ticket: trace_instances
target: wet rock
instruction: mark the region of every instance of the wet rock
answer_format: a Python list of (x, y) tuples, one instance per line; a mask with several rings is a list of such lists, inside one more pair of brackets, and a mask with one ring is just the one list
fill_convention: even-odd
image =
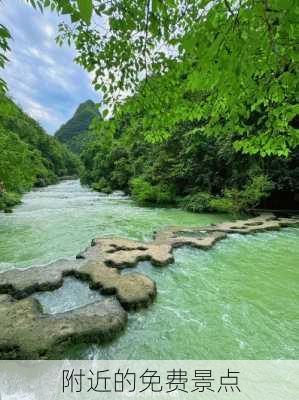
[(117, 298), (125, 309), (129, 310), (143, 308), (141, 307), (146, 307), (152, 303), (156, 295), (156, 286), (155, 282), (145, 275), (138, 273), (133, 273), (122, 275), (120, 273), (117, 269), (108, 267), (102, 263), (90, 261), (83, 266), (80, 270), (80, 274), (90, 280), (90, 286), (93, 288), (99, 288), (103, 294), (115, 294)]
[(207, 250), (211, 248), (215, 243), (227, 237), (227, 233), (221, 232), (216, 231), (214, 232), (209, 232), (208, 236), (203, 237), (199, 235), (199, 237), (189, 237), (179, 236), (175, 238), (172, 242), (175, 247), (180, 247), (188, 245), (199, 249)]
[(153, 245), (148, 245), (146, 249), (143, 250), (139, 248), (127, 250), (120, 250), (111, 254), (107, 255), (104, 259), (105, 264), (114, 267), (119, 268), (123, 268), (135, 266), (138, 262), (143, 261), (151, 261), (154, 265), (158, 265), (162, 266), (174, 262), (174, 259), (171, 253), (173, 248), (167, 244)]
[(277, 218), (274, 214), (268, 213), (259, 216), (248, 220), (238, 220), (233, 223), (226, 222), (213, 227), (213, 230), (229, 233), (249, 234), (271, 230), (277, 230), (283, 227), (289, 226), (293, 225), (298, 224), (298, 220), (290, 218)]
[(48, 358), (57, 354), (61, 351), (68, 345), (74, 343), (102, 343), (115, 337), (121, 330), (125, 328), (127, 320), (127, 315), (116, 299), (112, 298), (97, 302), (69, 312), (53, 315), (43, 314), (40, 304), (36, 299), (30, 298), (13, 302), (0, 301), (0, 319), (1, 323), (0, 338), (0, 359), (7, 359), (18, 358), (27, 359)]
[(46, 267), (34, 267), (24, 270), (11, 270), (4, 273), (0, 274), (0, 293), (8, 293), (16, 299), (23, 299), (38, 291), (51, 291), (60, 288), (63, 284), (63, 280), (65, 276), (75, 276), (76, 278), (89, 281), (90, 287), (101, 291), (101, 293), (115, 295), (126, 309), (137, 309), (147, 306), (151, 304), (156, 294), (156, 287), (155, 282), (145, 275), (135, 273), (123, 275), (115, 268), (110, 268), (100, 261), (89, 261), (73, 260), (75, 261), (62, 261), (53, 263)]
[(85, 259), (85, 257), (82, 253), (78, 253), (76, 256), (76, 259)]
[(82, 261), (63, 261), (58, 261), (48, 265), (49, 266), (33, 267), (24, 270), (18, 269), (13, 269), (0, 274), (0, 293), (6, 293), (11, 294), (14, 298), (19, 299), (25, 298), (35, 292), (55, 290), (63, 285), (63, 276), (71, 275), (75, 275), (76, 271), (81, 267)]

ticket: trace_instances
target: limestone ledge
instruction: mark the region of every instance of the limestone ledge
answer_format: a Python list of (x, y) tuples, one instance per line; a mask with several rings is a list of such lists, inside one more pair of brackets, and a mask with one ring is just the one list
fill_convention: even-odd
[[(92, 240), (91, 246), (77, 256), (76, 260), (63, 260), (45, 266), (28, 268), (24, 270), (15, 269), (0, 274), (0, 318), (1, 323), (0, 338), (0, 358), (38, 358), (45, 357), (55, 349), (63, 348), (69, 342), (101, 342), (105, 339), (110, 339), (125, 327), (127, 318), (126, 310), (134, 310), (147, 306), (152, 303), (156, 295), (156, 285), (149, 277), (140, 273), (122, 273), (122, 268), (133, 267), (139, 262), (147, 260), (156, 266), (163, 266), (174, 262), (173, 249), (186, 245), (205, 250), (209, 249), (218, 241), (226, 238), (230, 234), (250, 234), (298, 224), (299, 218), (278, 218), (271, 214), (265, 214), (246, 220), (240, 220), (201, 227), (184, 228), (179, 226), (167, 228), (155, 233), (152, 241), (144, 242), (115, 237), (105, 237)], [(53, 315), (44, 314), (39, 301), (28, 296), (35, 292), (55, 290), (63, 285), (63, 279), (67, 276), (72, 276), (89, 282), (90, 288), (114, 297), (64, 313)]]
[(36, 292), (49, 291), (55, 290), (62, 286), (64, 277), (69, 276), (73, 276), (79, 279), (88, 281), (92, 289), (100, 290), (104, 294), (115, 295), (125, 309), (136, 309), (140, 307), (149, 305), (153, 300), (156, 294), (156, 285), (151, 279), (144, 275), (139, 273), (133, 273), (121, 275), (119, 270), (107, 267), (102, 261), (88, 260), (66, 260), (56, 262), (43, 267), (34, 267), (23, 270), (15, 269), (0, 274), (0, 293), (5, 294), (10, 294), (13, 298), (18, 300), (23, 299)]
[(156, 266), (163, 266), (168, 264), (174, 262), (173, 249), (185, 246), (190, 246), (204, 250), (210, 249), (217, 241), (227, 238), (228, 234), (249, 234), (271, 230), (277, 230), (283, 227), (299, 224), (299, 219), (295, 218), (278, 218), (271, 214), (264, 214), (257, 217), (246, 220), (240, 220), (201, 227), (186, 228), (178, 226), (169, 227), (155, 233), (152, 241), (144, 242), (115, 237), (100, 238), (93, 240), (91, 246), (77, 256), (78, 259), (93, 260), (101, 260), (106, 266), (118, 269), (133, 267), (140, 261), (149, 261)]
[(0, 295), (0, 318), (1, 322), (0, 337), (0, 359), (31, 359), (46, 358), (50, 355), (54, 356), (64, 349), (70, 343), (102, 343), (112, 338), (123, 329), (125, 328), (127, 320), (127, 314), (115, 298), (109, 298), (102, 301), (87, 305), (78, 309), (60, 314), (50, 315), (43, 314), (40, 304), (36, 299), (28, 298), (16, 301), (10, 298), (6, 295)]

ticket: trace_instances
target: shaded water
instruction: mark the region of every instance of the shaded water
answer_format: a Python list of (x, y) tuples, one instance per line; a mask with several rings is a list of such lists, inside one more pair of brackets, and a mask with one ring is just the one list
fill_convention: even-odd
[[(111, 343), (104, 346), (78, 346), (69, 350), (67, 357), (110, 359), (273, 359), (281, 358), (298, 359), (299, 303), (298, 295), (299, 283), (298, 263), (299, 257), (299, 229), (292, 228), (279, 231), (247, 236), (235, 235), (217, 244), (213, 249), (206, 251), (184, 248), (175, 251), (176, 263), (164, 268), (152, 267), (147, 261), (128, 271), (140, 270), (157, 281), (158, 295), (154, 304), (146, 310), (130, 314), (128, 327), (124, 334)], [(153, 230), (172, 224), (181, 225), (204, 225), (225, 220), (228, 216), (208, 214), (192, 214), (176, 209), (141, 208), (136, 206), (129, 199), (119, 196), (103, 196), (82, 187), (76, 181), (70, 181), (25, 195), (24, 202), (12, 215), (0, 214), (0, 270), (45, 263), (63, 257), (72, 257), (87, 246), (93, 237), (109, 234), (115, 234), (138, 239), (150, 239)], [(61, 312), (96, 300), (99, 295), (80, 282), (68, 279), (62, 288), (54, 292), (38, 295), (46, 312)], [(80, 295), (72, 296), (74, 286)]]

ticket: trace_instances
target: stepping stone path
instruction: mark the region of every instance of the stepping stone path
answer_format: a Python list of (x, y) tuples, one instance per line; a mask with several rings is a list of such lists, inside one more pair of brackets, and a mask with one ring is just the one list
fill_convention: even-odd
[[(149, 306), (153, 302), (157, 292), (155, 282), (144, 274), (132, 272), (121, 275), (121, 269), (135, 266), (138, 262), (147, 260), (156, 266), (164, 266), (174, 262), (173, 249), (186, 245), (205, 250), (209, 249), (218, 241), (227, 238), (231, 233), (250, 234), (299, 224), (299, 218), (278, 218), (271, 214), (263, 214), (254, 218), (194, 228), (170, 227), (155, 233), (153, 241), (143, 242), (115, 237), (98, 238), (92, 241), (91, 246), (77, 256), (76, 260), (58, 261), (47, 266), (29, 268), (24, 270), (14, 269), (0, 274), (0, 359), (36, 359), (53, 357), (71, 343), (102, 343), (113, 338), (126, 327), (127, 319), (127, 311)], [(52, 291), (62, 286), (65, 276), (72, 276), (89, 282), (90, 288), (111, 296), (104, 300), (70, 311), (54, 315), (44, 314), (39, 301), (29, 296), (35, 292)]]

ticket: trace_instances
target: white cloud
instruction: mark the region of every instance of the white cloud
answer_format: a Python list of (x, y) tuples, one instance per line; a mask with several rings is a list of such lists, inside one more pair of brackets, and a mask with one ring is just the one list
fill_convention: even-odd
[(61, 124), (62, 120), (53, 114), (50, 108), (48, 108), (35, 101), (23, 94), (19, 94), (18, 97), (18, 101), (21, 105), (31, 117), (41, 122), (44, 122), (53, 124)]
[(71, 72), (70, 68), (62, 68), (57, 65), (52, 66), (54, 67), (50, 67), (43, 71), (47, 78), (51, 80), (54, 85), (59, 86), (69, 93), (73, 93), (76, 89), (74, 83), (72, 79)]
[(0, 71), (2, 76), (8, 84), (9, 93), (26, 112), (39, 121), (48, 132), (54, 132), (64, 122), (69, 118), (80, 102), (84, 101), (89, 98), (98, 101), (97, 95), (93, 90), (89, 80), (89, 75), (80, 67), (73, 62), (75, 52), (73, 48), (58, 47), (55, 41), (58, 23), (65, 17), (60, 17), (46, 10), (43, 14), (29, 6), (24, 0), (0, 1), (1, 22), (8, 27), (14, 39), (10, 44), (12, 51), (8, 54), (10, 61), (4, 71)]
[(24, 51), (27, 55), (36, 57), (37, 58), (43, 62), (53, 66), (54, 64), (55, 66), (55, 61), (50, 57), (43, 52), (34, 47), (30, 47), (29, 49)]
[(55, 30), (52, 25), (48, 24), (42, 24), (42, 29), (44, 33), (45, 33), (47, 37), (52, 38), (54, 38), (55, 34)]

